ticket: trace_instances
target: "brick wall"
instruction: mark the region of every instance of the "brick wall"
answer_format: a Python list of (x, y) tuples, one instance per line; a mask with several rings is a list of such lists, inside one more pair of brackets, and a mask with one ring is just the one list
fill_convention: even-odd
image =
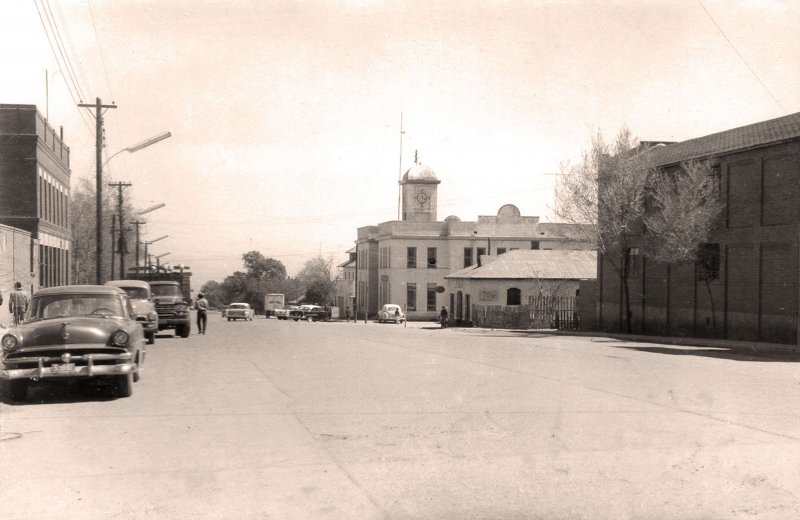
[[(798, 228), (800, 221), (800, 139), (720, 157), (721, 189), (726, 205), (720, 227), (711, 240), (720, 245), (720, 263), (719, 278), (709, 282), (710, 294), (704, 280), (697, 280), (694, 264), (663, 266), (645, 259), (641, 271), (632, 276), (630, 282), (633, 332), (661, 335), (712, 337), (791, 344), (798, 342), (798, 295), (800, 270)], [(606, 258), (600, 264), (598, 286), (600, 317), (599, 329), (620, 331), (622, 310), (621, 290), (617, 274)]]

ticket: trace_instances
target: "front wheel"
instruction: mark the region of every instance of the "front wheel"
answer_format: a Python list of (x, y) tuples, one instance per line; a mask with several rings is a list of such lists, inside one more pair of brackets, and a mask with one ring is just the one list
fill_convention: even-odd
[(114, 384), (113, 389), (114, 396), (121, 398), (130, 397), (133, 393), (133, 374), (125, 374), (123, 375), (115, 376)]
[(182, 338), (189, 338), (191, 329), (189, 325), (180, 325), (176, 330), (176, 335), (178, 335)]

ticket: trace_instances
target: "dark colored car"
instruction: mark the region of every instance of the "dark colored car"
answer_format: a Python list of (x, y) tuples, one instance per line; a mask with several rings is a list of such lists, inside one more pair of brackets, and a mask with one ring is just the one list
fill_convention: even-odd
[(32, 298), (23, 324), (10, 330), (0, 341), (0, 380), (4, 380), (12, 400), (25, 400), (30, 384), (43, 380), (67, 380), (100, 378), (111, 381), (115, 396), (128, 397), (133, 393), (133, 382), (138, 380), (140, 367), (145, 357), (145, 338), (143, 328), (135, 319), (128, 295), (119, 287), (84, 285), (47, 288), (36, 292)]
[(331, 317), (331, 311), (325, 307), (314, 305), (301, 305), (299, 308), (301, 312), (300, 320), (301, 319), (308, 321), (329, 321)]

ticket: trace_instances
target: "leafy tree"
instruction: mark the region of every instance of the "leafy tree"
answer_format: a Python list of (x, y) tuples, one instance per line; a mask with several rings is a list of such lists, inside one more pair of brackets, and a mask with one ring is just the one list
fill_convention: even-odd
[(286, 269), (282, 262), (274, 259), (265, 257), (262, 253), (255, 251), (251, 251), (242, 255), (242, 260), (247, 271), (247, 275), (252, 278), (261, 279), (265, 278), (269, 279), (282, 280), (287, 277)]
[(225, 305), (224, 290), (221, 284), (215, 281), (209, 281), (202, 286), (200, 290), (205, 296), (211, 307), (221, 307)]
[[(72, 284), (94, 284), (96, 279), (96, 192), (93, 180), (82, 178), (71, 188), (70, 199), (71, 257), (70, 278)], [(111, 231), (113, 217), (117, 212), (116, 196), (109, 190), (104, 190), (102, 204), (102, 220), (101, 225), (103, 244), (103, 256), (101, 260), (102, 280), (118, 279), (119, 257), (115, 254), (118, 244), (112, 244)], [(130, 227), (129, 221), (136, 211), (127, 197), (123, 204), (123, 212), (126, 217), (126, 230)], [(127, 245), (126, 266), (135, 266), (135, 248)], [(127, 235), (129, 245), (135, 238), (134, 232), (130, 229)], [(114, 267), (112, 272), (112, 255), (114, 255)], [(120, 230), (118, 221), (114, 229)]]
[(311, 259), (306, 262), (297, 277), (303, 287), (305, 294), (305, 301), (322, 305), (326, 305), (331, 302), (340, 273), (334, 270), (332, 258), (325, 259), (320, 256)]
[(714, 268), (710, 265), (702, 247), (708, 242), (711, 233), (718, 222), (723, 206), (719, 192), (719, 179), (713, 166), (713, 159), (685, 161), (676, 171), (663, 170), (653, 177), (648, 210), (644, 218), (646, 243), (645, 254), (656, 261), (664, 263), (676, 263), (697, 262), (697, 275), (705, 282), (711, 307), (712, 325), (715, 331), (717, 326), (714, 299), (710, 284)]
[(629, 283), (631, 246), (635, 244), (633, 239), (640, 234), (648, 188), (655, 171), (647, 162), (646, 156), (637, 150), (634, 140), (628, 128), (623, 128), (618, 133), (613, 143), (607, 144), (600, 133), (592, 138), (590, 151), (584, 151), (580, 163), (576, 165), (563, 165), (557, 196), (557, 215), (567, 223), (591, 223), (595, 226), (578, 226), (579, 230), (584, 236), (603, 256), (617, 273), (623, 292), (624, 307), (623, 330), (631, 333), (631, 319)]

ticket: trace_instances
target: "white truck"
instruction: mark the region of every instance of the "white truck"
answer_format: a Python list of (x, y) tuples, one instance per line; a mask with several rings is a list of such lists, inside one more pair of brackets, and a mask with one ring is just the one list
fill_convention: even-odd
[(265, 314), (267, 318), (276, 315), (275, 310), (281, 310), (285, 308), (285, 299), (284, 294), (266, 294), (265, 297)]

